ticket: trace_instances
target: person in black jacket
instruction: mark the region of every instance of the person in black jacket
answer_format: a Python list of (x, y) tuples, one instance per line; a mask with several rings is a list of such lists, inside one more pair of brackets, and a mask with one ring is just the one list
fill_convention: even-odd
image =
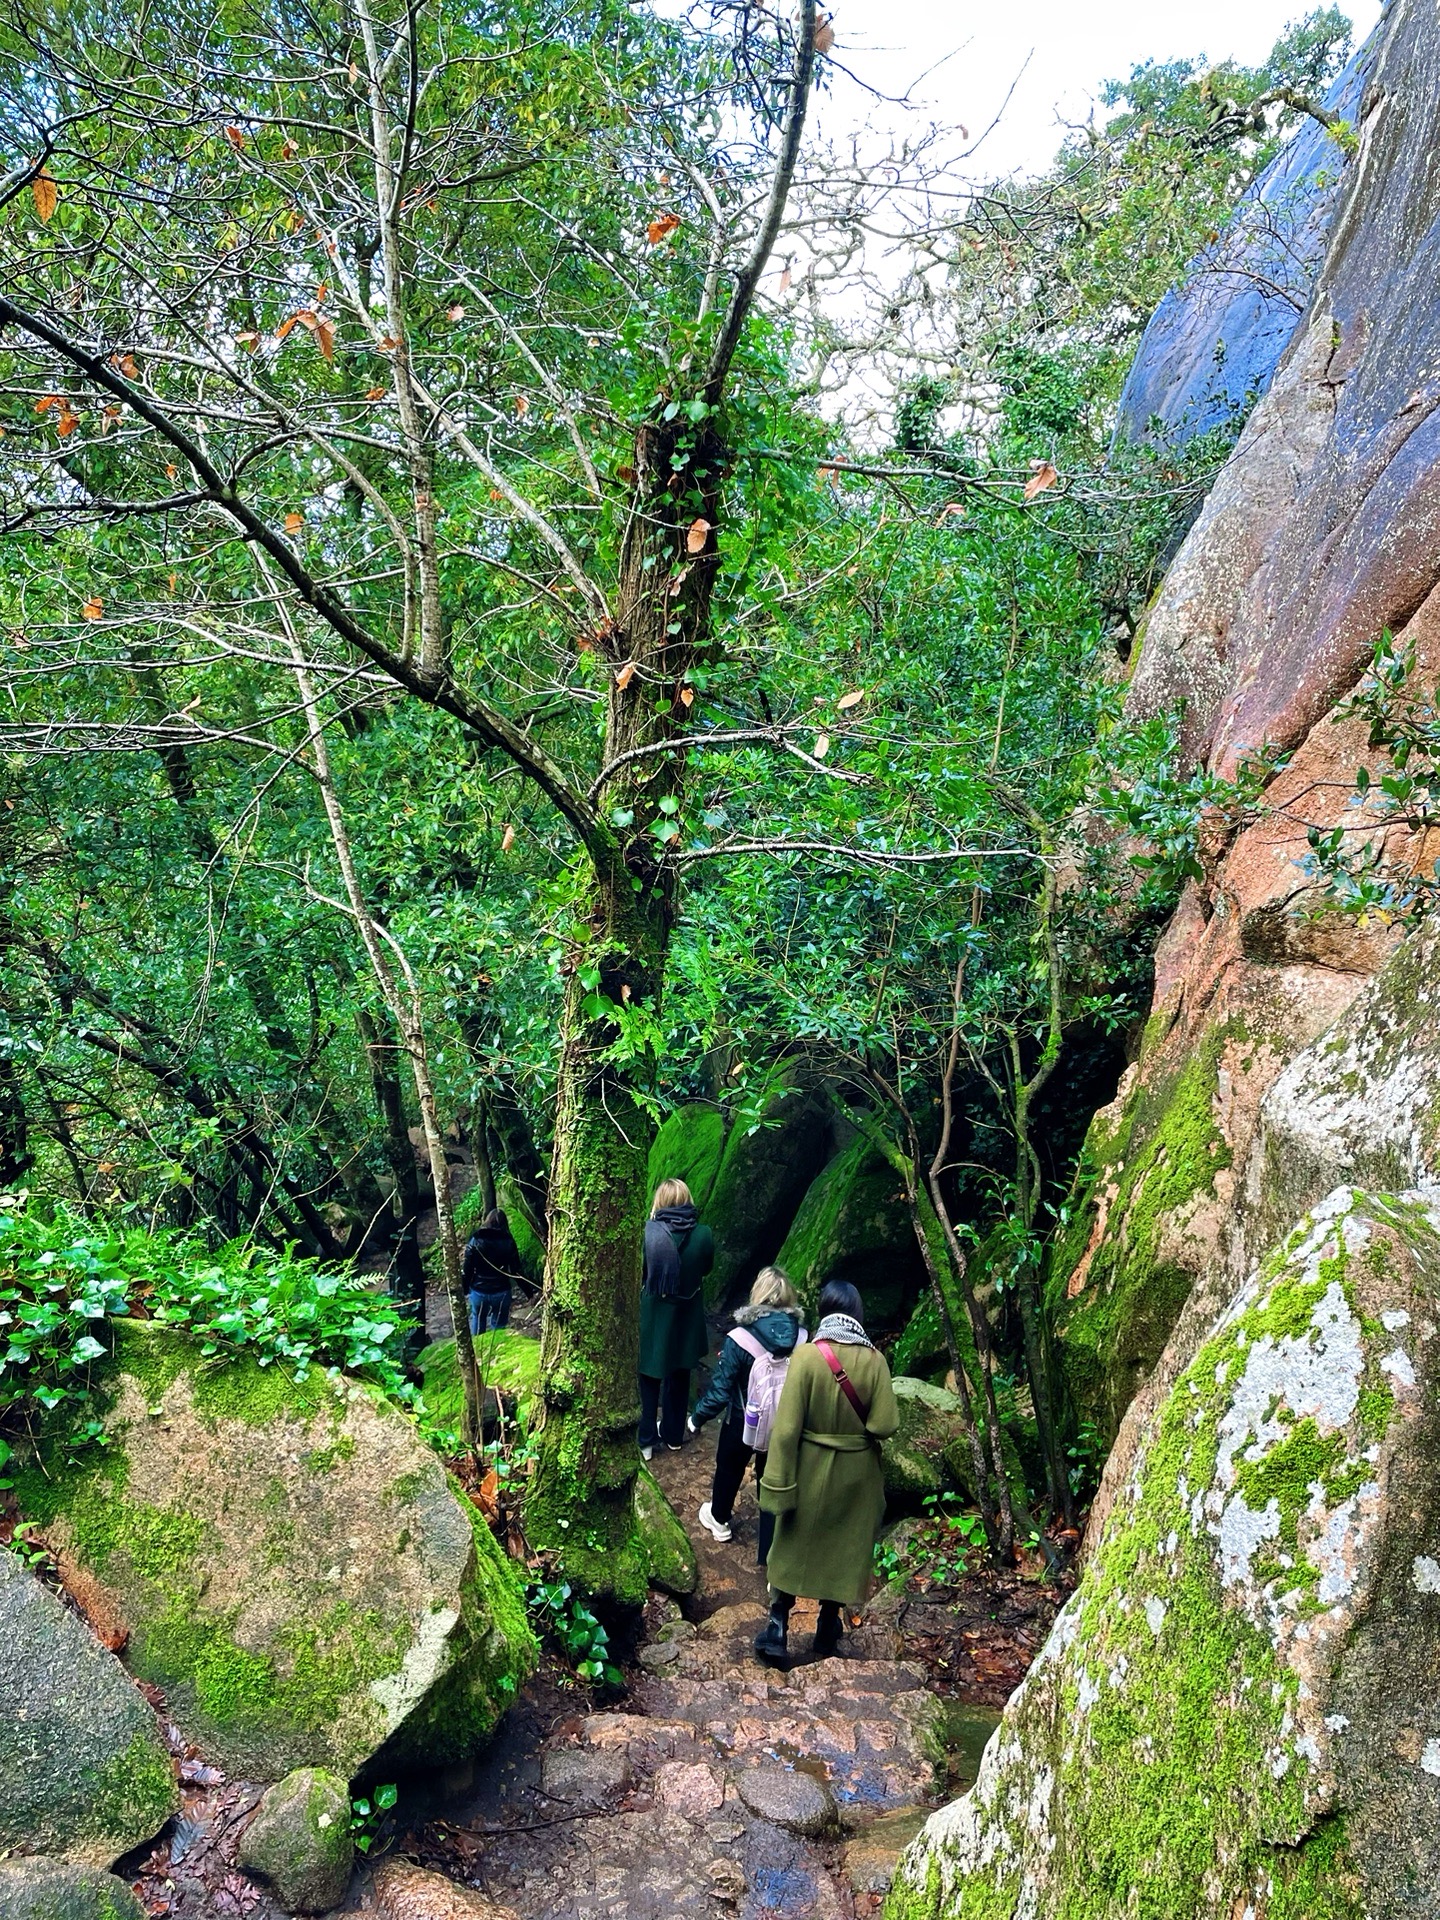
[[(719, 1543), (732, 1539), (731, 1520), (735, 1498), (753, 1460), (757, 1482), (765, 1470), (766, 1452), (754, 1450), (745, 1439), (745, 1412), (755, 1355), (737, 1334), (740, 1330), (776, 1358), (787, 1359), (804, 1337), (801, 1309), (786, 1275), (776, 1267), (763, 1268), (752, 1287), (748, 1304), (734, 1315), (735, 1329), (722, 1341), (716, 1368), (694, 1411), (690, 1429), (697, 1432), (711, 1417), (722, 1416), (711, 1498), (699, 1508), (699, 1520)], [(765, 1564), (774, 1530), (774, 1516), (761, 1512), (757, 1562)]]
[(462, 1276), (468, 1299), (472, 1336), (508, 1325), (514, 1282), (520, 1271), (519, 1253), (504, 1211), (493, 1207), (473, 1230), (464, 1248)]

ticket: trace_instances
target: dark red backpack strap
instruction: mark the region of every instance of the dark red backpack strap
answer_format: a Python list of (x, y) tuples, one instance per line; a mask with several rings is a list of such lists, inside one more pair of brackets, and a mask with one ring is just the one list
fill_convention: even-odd
[(839, 1387), (860, 1420), (862, 1425), (868, 1427), (869, 1409), (861, 1398), (829, 1343), (818, 1339), (815, 1343), (817, 1351), (822, 1355), (833, 1374)]

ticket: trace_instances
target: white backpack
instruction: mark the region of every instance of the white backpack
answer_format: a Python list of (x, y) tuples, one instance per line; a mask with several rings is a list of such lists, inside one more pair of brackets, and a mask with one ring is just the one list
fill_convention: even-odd
[[(752, 1356), (744, 1415), (743, 1437), (746, 1445), (756, 1452), (767, 1452), (773, 1423), (791, 1356), (774, 1355), (749, 1329), (736, 1327), (730, 1331), (729, 1337)], [(797, 1345), (803, 1343), (807, 1337), (804, 1329), (799, 1329)]]

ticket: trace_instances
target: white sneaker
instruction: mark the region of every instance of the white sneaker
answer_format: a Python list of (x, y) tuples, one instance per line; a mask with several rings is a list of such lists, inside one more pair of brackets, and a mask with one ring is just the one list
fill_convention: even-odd
[(653, 1447), (649, 1446), (642, 1446), (640, 1450), (642, 1458), (645, 1462), (651, 1461), (653, 1454)]
[(733, 1536), (730, 1524), (720, 1522), (714, 1517), (711, 1503), (707, 1501), (699, 1508), (698, 1517), (701, 1525), (707, 1529), (718, 1543), (728, 1543)]

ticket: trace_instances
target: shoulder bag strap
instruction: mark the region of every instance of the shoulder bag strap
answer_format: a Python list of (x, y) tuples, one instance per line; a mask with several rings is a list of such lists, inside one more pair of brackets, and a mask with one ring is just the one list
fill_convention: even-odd
[(868, 1427), (869, 1409), (861, 1398), (829, 1343), (822, 1340), (815, 1343), (816, 1349), (823, 1357), (833, 1374), (839, 1387), (864, 1427)]

